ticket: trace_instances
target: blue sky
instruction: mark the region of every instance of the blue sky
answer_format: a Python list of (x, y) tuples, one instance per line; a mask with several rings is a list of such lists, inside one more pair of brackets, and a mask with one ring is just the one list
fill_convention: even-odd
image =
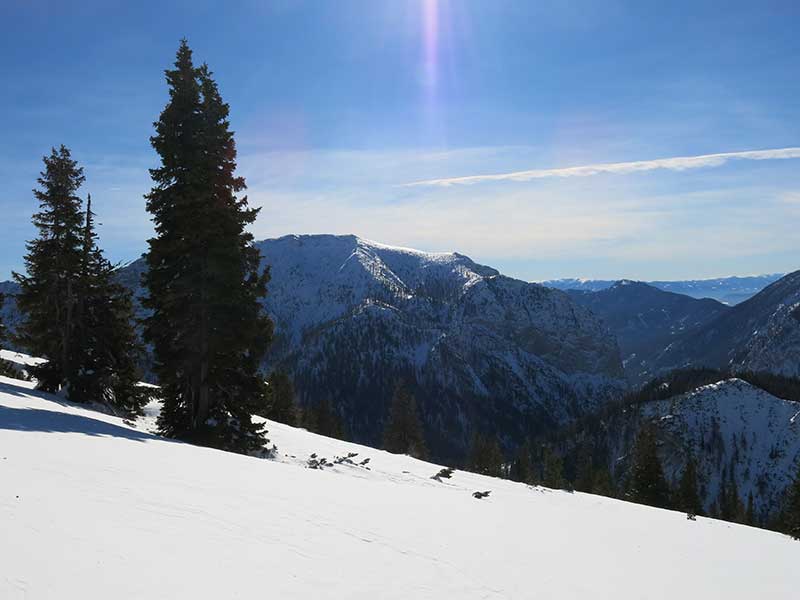
[[(131, 260), (144, 251), (151, 231), (142, 196), (150, 187), (147, 169), (157, 162), (148, 140), (167, 95), (162, 71), (172, 63), (179, 38), (187, 36), (198, 60), (209, 63), (231, 108), (241, 174), (247, 178), (251, 203), (264, 207), (253, 231), (259, 239), (291, 233), (353, 233), (382, 242), (431, 250), (456, 250), (528, 281), (565, 276), (653, 279), (692, 278), (800, 269), (800, 153), (794, 152), (658, 163), (652, 160), (800, 147), (800, 5), (795, 2), (616, 2), (419, 0), (167, 2), (4, 0), (0, 5), (0, 63), (5, 81), (0, 101), (0, 201), (4, 234), (0, 239), (0, 281), (20, 267), (25, 240), (35, 235), (28, 219), (37, 206), (31, 193), (44, 153), (64, 142), (86, 169), (88, 191), (100, 212), (101, 242), (113, 261)], [(457, 181), (453, 178), (533, 171), (539, 175)], [(592, 166), (646, 161), (637, 168)]]

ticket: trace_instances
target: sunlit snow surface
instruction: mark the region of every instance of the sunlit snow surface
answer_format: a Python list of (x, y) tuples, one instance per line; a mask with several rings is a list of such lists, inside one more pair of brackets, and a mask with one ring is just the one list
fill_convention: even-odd
[[(29, 383), (0, 377), (0, 599), (117, 598), (419, 599), (570, 598), (727, 598), (796, 598), (800, 543), (766, 531), (704, 519), (689, 522), (684, 515), (584, 494), (535, 488), (458, 471), (442, 484), (429, 478), (440, 469), (435, 465), (319, 436), (275, 423), (268, 423), (270, 440), (278, 445), (277, 460), (256, 459), (164, 440), (149, 433), (154, 413), (133, 427), (117, 418), (69, 405), (51, 396), (31, 391)], [(368, 467), (342, 465), (319, 471), (304, 467), (310, 453), (332, 460), (355, 451), (354, 463), (369, 457)], [(492, 490), (488, 499), (475, 500), (471, 492)]]

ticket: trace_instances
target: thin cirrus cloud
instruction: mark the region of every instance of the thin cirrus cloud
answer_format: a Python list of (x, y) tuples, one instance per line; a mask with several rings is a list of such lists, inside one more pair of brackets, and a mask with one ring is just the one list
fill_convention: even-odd
[(404, 184), (408, 186), (432, 186), (445, 187), (455, 185), (468, 185), (485, 182), (508, 181), (521, 182), (547, 178), (586, 177), (605, 173), (625, 174), (662, 169), (676, 171), (720, 166), (732, 160), (774, 160), (800, 158), (800, 147), (789, 147), (789, 148), (721, 153), (693, 156), (664, 158), (654, 160), (608, 163), (549, 169), (537, 169), (507, 173), (479, 175), (423, 180)]

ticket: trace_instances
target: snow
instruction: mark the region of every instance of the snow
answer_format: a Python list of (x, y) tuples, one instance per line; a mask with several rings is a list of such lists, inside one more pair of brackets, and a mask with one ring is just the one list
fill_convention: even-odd
[(31, 366), (37, 366), (47, 361), (45, 359), (33, 357), (22, 353), (4, 349), (0, 349), (0, 359), (22, 367)]
[[(684, 515), (585, 494), (548, 490), (457, 471), (451, 479), (441, 483), (430, 479), (440, 466), (326, 438), (270, 421), (269, 438), (279, 447), (277, 460), (256, 459), (169, 441), (148, 433), (158, 406), (150, 404), (147, 417), (134, 426), (30, 389), (30, 383), (0, 377), (0, 521), (2, 525), (0, 597), (5, 598), (280, 598), (416, 599), (595, 598), (796, 598), (795, 568), (800, 554), (800, 543), (767, 531), (700, 518), (690, 522)], [(303, 467), (311, 452), (332, 459), (357, 451), (356, 462), (370, 457), (369, 468), (345, 464), (318, 471)], [(488, 498), (476, 500), (473, 491), (492, 490)]]

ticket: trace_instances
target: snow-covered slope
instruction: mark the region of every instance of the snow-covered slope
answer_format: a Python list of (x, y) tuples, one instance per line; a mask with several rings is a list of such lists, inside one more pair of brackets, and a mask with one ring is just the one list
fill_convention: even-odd
[(735, 480), (741, 502), (745, 506), (751, 493), (757, 517), (775, 516), (774, 511), (779, 507), (787, 488), (796, 476), (800, 462), (800, 403), (781, 399), (740, 379), (732, 378), (696, 388), (691, 392), (663, 400), (645, 402), (637, 407), (629, 407), (615, 416), (607, 418), (609, 439), (613, 448), (612, 459), (624, 461), (642, 424), (648, 422), (657, 425), (660, 453), (666, 477), (676, 486), (690, 453), (695, 457), (700, 483), (700, 495), (708, 512), (717, 503), (723, 471), (729, 484)]
[[(278, 461), (251, 458), (163, 440), (136, 426), (32, 392), (24, 382), (0, 378), (0, 518), (2, 525), (0, 598), (170, 599), (181, 598), (396, 599), (641, 598), (768, 598), (779, 600), (796, 597), (795, 569), (799, 551), (798, 543), (771, 532), (699, 518), (693, 523), (680, 514), (584, 494), (546, 490), (461, 472), (441, 483), (430, 479), (438, 466), (268, 423), (271, 437), (278, 447)], [(356, 451), (355, 463), (369, 457), (368, 468), (345, 463), (322, 470), (303, 468), (311, 452), (330, 459)], [(478, 501), (471, 495), (489, 489), (490, 497)]]
[(665, 454), (674, 460), (666, 462), (666, 470), (677, 469), (674, 459), (681, 449), (690, 448), (694, 455), (702, 458), (698, 470), (705, 485), (707, 505), (716, 499), (719, 490), (721, 466), (726, 467), (728, 477), (735, 477), (741, 498), (745, 501), (752, 492), (756, 510), (776, 506), (796, 475), (800, 452), (800, 404), (780, 399), (739, 379), (731, 379), (705, 386), (676, 399), (648, 404), (644, 414), (659, 419), (664, 442), (672, 448), (665, 448)]

